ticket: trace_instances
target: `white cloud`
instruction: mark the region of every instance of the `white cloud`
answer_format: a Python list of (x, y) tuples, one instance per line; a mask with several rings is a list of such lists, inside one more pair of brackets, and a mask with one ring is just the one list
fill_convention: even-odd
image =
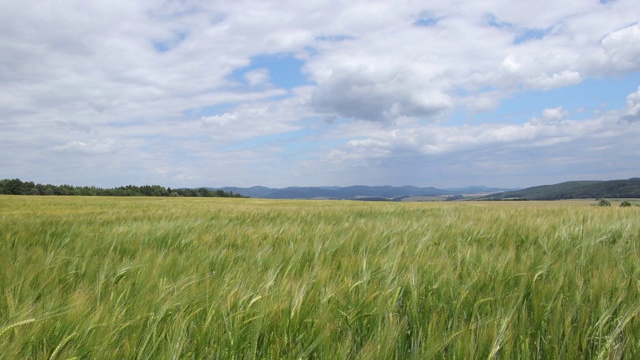
[(502, 62), (501, 67), (507, 71), (508, 72), (514, 74), (518, 72), (520, 70), (521, 66), (519, 62), (518, 62), (513, 54), (509, 54)]
[(607, 35), (602, 41), (602, 45), (608, 57), (610, 65), (618, 70), (625, 71), (635, 71), (640, 70), (640, 24), (636, 24), (618, 30)]
[(263, 85), (268, 85), (270, 77), (268, 69), (257, 69), (247, 72), (244, 76), (250, 86), (254, 86), (252, 87)]
[(627, 97), (626, 108), (624, 114), (622, 118), (628, 121), (640, 121), (640, 86), (637, 91), (631, 94)]
[(530, 79), (527, 82), (527, 84), (532, 87), (538, 89), (550, 89), (572, 85), (579, 83), (581, 81), (581, 77), (579, 73), (574, 71), (563, 71), (560, 73), (547, 74), (545, 73)]
[[(277, 174), (296, 174), (301, 182), (347, 178), (356, 181), (357, 176), (345, 177), (348, 161), (358, 161), (361, 176), (384, 176), (384, 165), (410, 177), (410, 165), (422, 166), (433, 160), (442, 170), (462, 167), (464, 156), (488, 169), (491, 164), (508, 171), (494, 159), (479, 159), (481, 153), (503, 159), (513, 169), (512, 159), (528, 159), (518, 151), (537, 152), (529, 158), (538, 161), (550, 159), (543, 147), (572, 153), (566, 158), (579, 159), (588, 154), (569, 147), (584, 142), (606, 155), (632, 143), (640, 116), (640, 90), (628, 96), (626, 107), (581, 120), (571, 119), (574, 108), (562, 102), (542, 106), (537, 117), (475, 120), (474, 113), (498, 110), (504, 100), (526, 91), (544, 91), (582, 83), (586, 79), (607, 76), (621, 77), (640, 70), (640, 31), (635, 0), (620, 0), (610, 3), (565, 1), (519, 3), (503, 0), (478, 3), (461, 2), (407, 1), (402, 6), (389, 2), (271, 2), (241, 1), (217, 3), (193, 1), (77, 2), (42, 3), (9, 1), (0, 4), (0, 143), (16, 160), (0, 160), (0, 172), (29, 179), (36, 176), (43, 162), (65, 170), (59, 173), (100, 185), (104, 179), (87, 158), (110, 164), (111, 183), (132, 178), (183, 186), (210, 178), (235, 184), (246, 178), (286, 184)], [(231, 74), (250, 65), (257, 55), (289, 54), (304, 62), (302, 71), (312, 84), (292, 89), (279, 89), (269, 68), (254, 69), (242, 75), (249, 86), (238, 86)], [(225, 174), (203, 169), (202, 164), (225, 164)], [(328, 162), (336, 166), (317, 176), (310, 170)], [(471, 113), (463, 123), (453, 121), (457, 112)], [(415, 25), (422, 18), (427, 26)], [(444, 165), (449, 155), (453, 164)]]
[(117, 145), (116, 141), (109, 139), (105, 139), (107, 140), (86, 142), (82, 141), (71, 141), (64, 144), (52, 147), (52, 151), (63, 153), (77, 153), (89, 155), (105, 154), (112, 153), (116, 151), (120, 150), (121, 147)]
[(543, 116), (543, 120), (556, 121), (561, 120), (569, 116), (569, 112), (561, 106), (558, 107), (554, 108), (545, 109), (542, 114)]
[(401, 116), (431, 117), (451, 108), (452, 102), (449, 96), (437, 90), (432, 89), (426, 84), (417, 83), (409, 74), (403, 74), (401, 67), (365, 68), (355, 70), (334, 69), (328, 79), (322, 82), (314, 93), (311, 101), (314, 108), (321, 113), (332, 114), (357, 119), (377, 121), (388, 120), (393, 120)]
[(547, 124), (551, 123), (556, 122), (556, 123), (569, 117), (569, 111), (561, 106), (557, 106), (559, 107), (544, 109), (542, 113), (542, 118), (538, 118), (536, 117), (530, 120), (530, 123), (535, 124), (542, 124), (547, 123)]
[(238, 116), (234, 113), (225, 113), (221, 115), (205, 116), (201, 117), (202, 124), (205, 126), (209, 126), (214, 124), (220, 127), (223, 127), (228, 124), (238, 121)]
[[(629, 95), (626, 109), (585, 120), (571, 120), (569, 112), (561, 106), (542, 110), (542, 118), (534, 118), (529, 122), (521, 124), (490, 123), (477, 125), (445, 126), (434, 124), (425, 125), (411, 124), (405, 128), (390, 130), (381, 125), (372, 125), (362, 132), (363, 126), (353, 126), (347, 125), (335, 130), (334, 136), (341, 134), (347, 138), (360, 135), (360, 139), (348, 141), (342, 149), (329, 155), (326, 160), (335, 162), (350, 161), (356, 158), (362, 161), (368, 158), (372, 161), (386, 156), (390, 158), (409, 153), (408, 157), (436, 158), (466, 154), (472, 158), (478, 152), (498, 152), (508, 149), (515, 152), (525, 149), (533, 150), (544, 146), (546, 152), (552, 152), (554, 148), (574, 154), (579, 158), (584, 155), (584, 148), (578, 144), (588, 143), (592, 144), (615, 143), (617, 139), (624, 139), (639, 135), (640, 127), (630, 127), (616, 120), (636, 110), (636, 101), (640, 100), (640, 91)], [(607, 145), (610, 154), (616, 146)]]

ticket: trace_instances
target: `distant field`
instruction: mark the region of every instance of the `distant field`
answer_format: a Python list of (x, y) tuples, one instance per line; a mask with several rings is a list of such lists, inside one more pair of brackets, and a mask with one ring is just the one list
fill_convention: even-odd
[(421, 202), (287, 201), (209, 198), (0, 197), (0, 359), (248, 359), (315, 358), (338, 359), (384, 359), (565, 358), (640, 359), (640, 207), (593, 207), (589, 201), (545, 202)]
[(401, 201), (406, 202), (418, 202), (439, 201), (445, 201), (449, 198), (446, 196), (409, 196), (411, 197), (406, 197), (401, 199)]

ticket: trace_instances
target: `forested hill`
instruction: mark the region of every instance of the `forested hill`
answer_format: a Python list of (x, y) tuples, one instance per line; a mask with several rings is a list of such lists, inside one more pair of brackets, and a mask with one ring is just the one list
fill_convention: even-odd
[(160, 197), (165, 196), (202, 197), (244, 197), (240, 195), (218, 189), (199, 188), (195, 189), (175, 189), (167, 188), (157, 185), (149, 185), (139, 186), (129, 185), (115, 188), (107, 189), (86, 186), (82, 187), (66, 185), (37, 184), (31, 181), (25, 182), (18, 179), (6, 179), (0, 181), (0, 194), (13, 195), (69, 195), (92, 196), (156, 196)]
[(633, 178), (625, 180), (595, 181), (572, 181), (551, 185), (537, 186), (515, 191), (511, 191), (493, 194), (484, 197), (485, 200), (502, 200), (506, 199), (523, 200), (549, 200), (572, 199), (603, 198), (640, 198), (640, 178)]

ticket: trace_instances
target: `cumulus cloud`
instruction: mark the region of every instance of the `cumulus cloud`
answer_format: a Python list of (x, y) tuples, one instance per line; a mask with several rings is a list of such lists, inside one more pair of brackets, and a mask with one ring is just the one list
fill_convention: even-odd
[(581, 77), (579, 73), (574, 71), (563, 71), (560, 73), (546, 74), (546, 73), (532, 78), (527, 81), (527, 84), (532, 87), (538, 89), (549, 89), (577, 84), (581, 81)]
[(444, 126), (436, 124), (421, 125), (416, 123), (389, 131), (384, 125), (374, 125), (366, 127), (367, 131), (362, 131), (363, 126), (354, 127), (346, 125), (335, 131), (335, 135), (352, 136), (360, 135), (360, 139), (348, 141), (341, 150), (329, 154), (327, 160), (339, 162), (343, 159), (377, 159), (388, 156), (392, 157), (409, 153), (409, 157), (436, 158), (464, 154), (472, 157), (479, 152), (498, 153), (506, 149), (516, 153), (524, 149), (531, 151), (544, 147), (544, 152), (552, 152), (555, 148), (581, 159), (587, 151), (583, 144), (590, 144), (589, 149), (594, 151), (607, 149), (607, 153), (612, 153), (616, 147), (613, 139), (630, 139), (630, 134), (637, 134), (640, 130), (637, 126), (630, 127), (617, 120), (621, 118), (637, 116), (640, 102), (640, 89), (628, 96), (626, 108), (604, 114), (585, 120), (571, 120), (569, 111), (561, 106), (542, 110), (541, 117), (535, 117), (528, 122), (521, 124), (492, 123), (456, 126)]
[(540, 124), (558, 122), (565, 119), (569, 117), (569, 111), (562, 106), (557, 106), (559, 107), (544, 109), (541, 118), (535, 117), (529, 121), (534, 124)]
[(623, 71), (636, 71), (640, 69), (640, 24), (635, 24), (610, 33), (602, 41), (602, 46), (608, 58), (610, 64), (617, 69)]
[(269, 82), (270, 77), (268, 69), (257, 69), (252, 71), (247, 72), (244, 76), (250, 86), (254, 86), (267, 85)]
[[(24, 3), (11, 0), (0, 6), (0, 144), (16, 159), (0, 161), (0, 172), (31, 179), (44, 162), (68, 171), (68, 178), (78, 177), (101, 186), (101, 175), (90, 176), (88, 157), (112, 164), (116, 179), (132, 177), (186, 187), (199, 179), (225, 180), (234, 185), (269, 174), (295, 174), (300, 181), (340, 180), (348, 170), (348, 158), (364, 167), (356, 171), (363, 176), (385, 176), (384, 167), (396, 168), (401, 175), (412, 176), (412, 167), (438, 166), (440, 170), (464, 168), (464, 157), (481, 167), (507, 169), (489, 158), (500, 158), (513, 169), (523, 158), (538, 161), (552, 158), (543, 147), (571, 153), (562, 159), (594, 158), (588, 151), (578, 152), (575, 145), (583, 142), (605, 155), (632, 143), (640, 116), (640, 90), (628, 96), (626, 107), (578, 120), (571, 117), (575, 109), (559, 99), (557, 104), (546, 104), (525, 118), (473, 117), (475, 113), (493, 111), (518, 94), (575, 86), (591, 78), (626, 75), (640, 70), (640, 28), (635, 0), (602, 2), (551, 1), (519, 3), (503, 0), (480, 3), (407, 1), (403, 6), (388, 2), (212, 2), (151, 0), (107, 3), (93, 2)], [(307, 81), (292, 88), (278, 88), (274, 71), (264, 66), (245, 72), (257, 57), (284, 54), (303, 63), (296, 72)], [(203, 169), (203, 164), (225, 164), (225, 174)], [(319, 176), (310, 170), (329, 163), (336, 165)], [(456, 114), (469, 111), (470, 115), (462, 124)], [(270, 175), (273, 184), (285, 184), (287, 180)]]
[(547, 109), (543, 110), (542, 116), (543, 115), (544, 120), (554, 121), (561, 120), (569, 116), (569, 112), (561, 106), (559, 106), (559, 107)]
[(355, 119), (376, 121), (393, 120), (401, 116), (423, 117), (428, 118), (452, 108), (452, 101), (448, 95), (436, 89), (430, 89), (428, 84), (416, 83), (410, 74), (399, 68), (362, 68), (357, 70), (345, 69), (335, 69), (327, 78), (322, 81), (316, 89), (311, 100), (311, 104), (317, 111)]
[(626, 102), (626, 108), (624, 114), (622, 118), (627, 121), (640, 121), (640, 86), (637, 91), (629, 95)]

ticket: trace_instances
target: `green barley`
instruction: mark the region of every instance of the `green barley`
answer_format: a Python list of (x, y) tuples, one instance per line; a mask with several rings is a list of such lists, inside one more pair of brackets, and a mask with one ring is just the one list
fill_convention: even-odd
[(39, 359), (74, 357), (81, 359), (142, 358), (251, 358), (268, 359), (309, 358), (383, 359), (476, 358), (636, 358), (640, 356), (640, 237), (639, 208), (593, 207), (587, 202), (555, 202), (379, 203), (336, 201), (281, 201), (256, 199), (24, 197), (0, 196), (0, 359), (28, 358)]

